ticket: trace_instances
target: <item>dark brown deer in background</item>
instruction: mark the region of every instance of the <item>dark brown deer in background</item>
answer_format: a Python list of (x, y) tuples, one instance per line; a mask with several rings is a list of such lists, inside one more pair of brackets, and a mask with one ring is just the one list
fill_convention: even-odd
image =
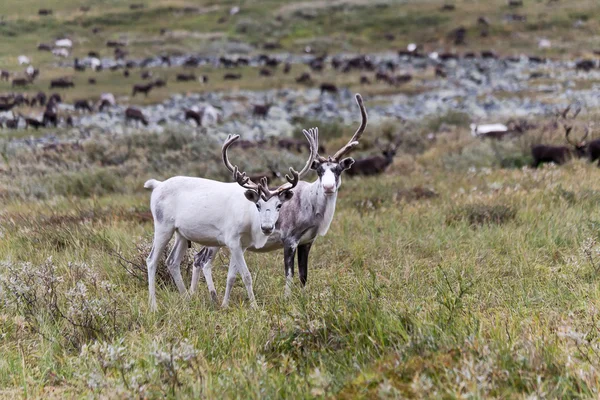
[(551, 162), (559, 165), (563, 164), (573, 157), (581, 158), (587, 156), (587, 147), (585, 140), (589, 133), (589, 128), (586, 127), (584, 137), (578, 142), (572, 142), (569, 137), (573, 126), (563, 125), (565, 130), (565, 137), (567, 141), (572, 147), (562, 146), (536, 145), (531, 148), (533, 160), (532, 167), (536, 168), (543, 163), (549, 163)]
[(4, 112), (9, 111), (16, 106), (18, 105), (13, 100), (13, 103), (7, 103), (1, 104), (0, 102), (0, 112)]
[(32, 127), (36, 130), (40, 128), (41, 127), (45, 127), (46, 125), (44, 121), (40, 121), (34, 118), (22, 116), (25, 121), (26, 127), (26, 129), (28, 129), (30, 125)]
[(88, 101), (86, 100), (76, 100), (74, 103), (74, 108), (75, 110), (86, 111), (92, 112), (93, 110)]
[(239, 74), (232, 73), (228, 73), (223, 76), (224, 81), (225, 80), (237, 80), (241, 79), (242, 75), (238, 73)]
[(274, 181), (282, 178), (282, 176), (273, 166), (269, 166), (269, 172), (265, 172), (261, 173), (253, 174), (249, 176), (250, 180), (255, 181), (261, 181), (259, 180), (265, 179), (268, 184), (272, 184)]
[(185, 109), (185, 119), (186, 121), (190, 120), (190, 119), (195, 121), (197, 126), (201, 126), (201, 123), (203, 115), (203, 111), (197, 111), (190, 109)]
[(150, 83), (144, 84), (136, 84), (133, 86), (132, 93), (133, 98), (138, 93), (144, 93), (146, 97), (147, 97), (149, 93), (153, 88), (155, 83), (151, 82)]
[(320, 86), (320, 91), (321, 95), (326, 92), (333, 94), (337, 94), (338, 93), (338, 89), (336, 85), (329, 83), (322, 83)]
[(26, 78), (14, 78), (12, 81), (12, 87), (23, 87), (29, 85), (31, 82), (31, 80)]
[(303, 73), (295, 79), (296, 82), (302, 84), (308, 84), (312, 82), (312, 79), (310, 74), (306, 72), (304, 73)]
[(269, 111), (273, 104), (271, 103), (266, 103), (262, 105), (254, 105), (253, 108), (253, 116), (264, 119), (268, 116)]
[(389, 145), (381, 151), (381, 155), (373, 156), (361, 159), (356, 159), (355, 162), (347, 172), (349, 176), (355, 176), (359, 175), (368, 176), (378, 175), (384, 172), (393, 162), (398, 146), (398, 140), (394, 143)]
[(132, 121), (141, 122), (144, 126), (148, 126), (148, 121), (142, 112), (142, 111), (136, 108), (132, 107), (128, 107), (125, 112), (125, 118), (126, 122)]
[(75, 86), (73, 82), (68, 78), (59, 78), (57, 79), (51, 80), (50, 84), (50, 88), (66, 88), (73, 87)]
[(196, 78), (195, 74), (191, 73), (180, 73), (176, 75), (176, 81), (182, 82), (195, 81), (196, 79)]

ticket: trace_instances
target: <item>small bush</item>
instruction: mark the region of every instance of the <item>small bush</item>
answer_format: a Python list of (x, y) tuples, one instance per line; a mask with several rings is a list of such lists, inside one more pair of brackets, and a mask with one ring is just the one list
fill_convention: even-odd
[(0, 301), (5, 309), (23, 317), (29, 331), (34, 333), (68, 348), (78, 349), (89, 340), (110, 339), (120, 332), (124, 321), (119, 304), (126, 304), (125, 300), (113, 284), (103, 279), (88, 265), (69, 263), (65, 271), (61, 273), (50, 257), (43, 265), (35, 266), (30, 263), (14, 263), (6, 262), (1, 266), (3, 272), (0, 276)]
[(466, 113), (455, 111), (448, 111), (447, 113), (442, 115), (430, 118), (427, 122), (427, 127), (430, 132), (438, 132), (443, 124), (450, 125), (467, 127), (471, 121), (470, 116)]
[[(146, 260), (152, 248), (152, 242), (142, 239), (135, 244), (135, 251), (133, 257), (127, 257), (115, 250), (109, 250), (109, 253), (114, 256), (116, 260), (126, 273), (134, 278), (144, 286), (147, 284), (147, 267)], [(175, 290), (176, 287), (166, 265), (166, 258), (170, 249), (166, 248), (159, 260), (157, 268), (156, 278), (159, 286), (169, 287)], [(191, 278), (191, 274), (193, 263), (193, 258), (188, 250), (185, 255), (180, 265), (184, 279), (187, 281)]]
[(394, 199), (396, 201), (404, 201), (408, 202), (413, 201), (425, 199), (430, 199), (438, 197), (440, 195), (432, 189), (420, 186), (416, 186), (414, 187), (400, 190), (395, 194)]
[(297, 139), (305, 139), (301, 129), (308, 129), (314, 127), (319, 127), (319, 137), (321, 143), (332, 139), (343, 137), (350, 135), (348, 126), (344, 125), (341, 121), (334, 121), (324, 122), (319, 120), (303, 118), (297, 118), (293, 121), (298, 129), (294, 131), (294, 137)]
[(467, 222), (472, 226), (479, 226), (489, 224), (503, 224), (513, 220), (516, 218), (517, 212), (513, 207), (504, 205), (471, 204), (467, 205), (459, 206), (451, 210), (446, 219), (446, 224), (451, 225), (460, 222)]
[(59, 176), (54, 186), (55, 193), (58, 195), (67, 196), (81, 197), (85, 198), (95, 196), (99, 196), (123, 191), (125, 188), (120, 182), (119, 176), (109, 169), (98, 170), (86, 172), (67, 174)]

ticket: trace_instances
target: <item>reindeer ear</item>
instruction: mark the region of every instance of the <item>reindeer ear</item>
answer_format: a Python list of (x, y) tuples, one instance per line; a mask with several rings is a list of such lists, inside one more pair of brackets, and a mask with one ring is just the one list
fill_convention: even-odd
[(282, 192), (278, 195), (279, 199), (282, 203), (288, 201), (293, 197), (294, 193), (290, 190), (287, 190)]
[(321, 163), (319, 161), (315, 160), (313, 160), (311, 164), (310, 169), (315, 170), (317, 170), (319, 167)]
[(352, 165), (353, 165), (355, 161), (352, 157), (348, 157), (341, 160), (339, 164), (343, 169), (344, 170), (350, 169)]
[(249, 190), (251, 189), (244, 191), (244, 194), (247, 199), (248, 200), (254, 203), (256, 203), (259, 201), (260, 197), (259, 193), (253, 190)]

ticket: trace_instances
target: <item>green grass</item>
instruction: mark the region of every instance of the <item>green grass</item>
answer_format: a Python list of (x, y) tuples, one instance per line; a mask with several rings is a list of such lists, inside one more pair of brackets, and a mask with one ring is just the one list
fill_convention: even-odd
[[(310, 397), (371, 398), (379, 396), (406, 397), (523, 397), (543, 392), (549, 397), (589, 397), (598, 389), (597, 324), (598, 285), (599, 169), (582, 161), (538, 170), (479, 168), (470, 171), (466, 165), (430, 163), (462, 148), (461, 153), (485, 151), (487, 144), (470, 138), (464, 129), (453, 148), (441, 140), (413, 158), (412, 172), (402, 172), (403, 154), (383, 177), (344, 179), (331, 231), (316, 242), (310, 260), (309, 284), (304, 290), (295, 286), (291, 299), (283, 298), (282, 254), (247, 254), (260, 310), (250, 310), (241, 281), (233, 289), (231, 308), (223, 311), (211, 304), (205, 285), (190, 299), (180, 298), (168, 276), (159, 281), (159, 312), (148, 311), (146, 285), (142, 275), (129, 275), (117, 254), (143, 267), (153, 229), (148, 213), (148, 194), (140, 189), (143, 179), (185, 173), (219, 177), (218, 143), (209, 141), (195, 148), (200, 137), (187, 140), (142, 134), (108, 142), (96, 138), (88, 142), (83, 154), (56, 154), (58, 163), (43, 161), (26, 151), (8, 154), (14, 172), (0, 176), (1, 188), (12, 187), (14, 197), (6, 197), (0, 219), (0, 259), (9, 260), (1, 275), (14, 277), (2, 288), (0, 385), (6, 396), (77, 398), (86, 393), (110, 397), (139, 393), (146, 397), (240, 397), (251, 398)], [(29, 310), (14, 303), (22, 280), (37, 290), (36, 307)], [(103, 167), (98, 162), (123, 151), (129, 140), (137, 149), (121, 166)], [(219, 295), (223, 295), (228, 258), (225, 254), (215, 261), (214, 278)], [(166, 143), (175, 143), (163, 158), (147, 158)], [(417, 186), (435, 190), (436, 196), (421, 198), (405, 194), (423, 192)], [(33, 183), (46, 195), (40, 200), (26, 191)], [(384, 135), (392, 128), (372, 126), (367, 135)], [(61, 277), (54, 291), (44, 290), (51, 277)], [(192, 250), (183, 264), (188, 283)], [(458, 116), (440, 116), (440, 120), (462, 122)], [(77, 174), (64, 168), (79, 165)]]
[[(384, 175), (374, 178), (343, 179), (332, 229), (312, 247), (307, 288), (294, 287), (291, 299), (284, 298), (283, 254), (246, 254), (260, 310), (250, 309), (243, 284), (238, 281), (233, 290), (231, 307), (225, 311), (212, 304), (203, 283), (192, 298), (181, 298), (162, 264), (160, 268), (157, 314), (148, 310), (144, 265), (153, 231), (147, 193), (141, 188), (145, 179), (187, 175), (223, 180), (229, 178), (220, 161), (220, 142), (192, 129), (168, 130), (161, 135), (129, 130), (121, 137), (92, 132), (81, 150), (47, 151), (8, 147), (8, 139), (46, 134), (49, 130), (1, 133), (0, 152), (0, 398), (379, 398), (594, 398), (599, 390), (598, 327), (600, 251), (600, 169), (579, 159), (560, 167), (522, 168), (531, 162), (529, 146), (538, 142), (563, 144), (562, 132), (544, 129), (548, 121), (535, 121), (541, 127), (519, 138), (496, 143), (472, 139), (468, 131), (469, 115), (452, 112), (405, 124), (390, 120), (370, 125), (353, 157), (377, 153), (376, 138), (386, 141), (402, 138), (398, 156)], [(102, 92), (113, 92), (121, 102), (156, 103), (175, 93), (299, 88), (293, 79), (308, 68), (297, 64), (287, 77), (279, 70), (273, 79), (257, 78), (257, 70), (242, 67), (243, 81), (223, 83), (221, 70), (197, 68), (196, 75), (208, 74), (208, 85), (175, 83), (176, 69), (155, 68), (154, 76), (168, 79), (168, 87), (130, 100), (131, 84), (140, 82), (137, 69), (126, 79), (121, 72), (79, 73), (57, 68), (51, 55), (34, 51), (36, 45), (69, 33), (76, 40), (75, 57), (93, 49), (109, 55), (105, 40), (127, 36), (132, 56), (141, 57), (166, 52), (202, 52), (214, 45), (201, 34), (260, 45), (267, 40), (280, 40), (284, 51), (300, 52), (306, 44), (327, 52), (395, 50), (412, 41), (452, 50), (444, 34), (462, 24), (468, 29), (468, 49), (494, 48), (502, 54), (537, 52), (538, 37), (548, 37), (555, 46), (547, 55), (583, 56), (596, 46), (599, 4), (593, 0), (553, 3), (529, 1), (517, 12), (529, 16), (526, 24), (501, 23), (508, 9), (504, 0), (484, 2), (456, 1), (456, 12), (440, 13), (441, 2), (390, 2), (385, 6), (365, 1), (292, 3), (279, 0), (252, 2), (202, 0), (197, 2), (151, 0), (143, 10), (129, 10), (128, 3), (112, 0), (85, 3), (72, 0), (48, 0), (42, 7), (55, 9), (53, 17), (38, 17), (39, 0), (0, 1), (1, 26), (0, 67), (19, 73), (16, 56), (29, 53), (43, 74), (27, 91), (47, 90), (51, 78), (72, 74), (77, 88), (65, 92), (65, 99), (96, 98)], [(418, 93), (433, 71), (416, 72), (412, 83), (396, 88), (376, 84), (360, 87), (358, 75), (327, 70), (317, 78), (363, 93), (368, 108), (377, 94)], [(251, 173), (265, 170), (273, 159), (281, 171), (302, 165), (305, 156), (269, 148), (231, 151), (239, 166)], [(294, 121), (299, 127), (320, 126), (322, 143), (329, 151), (342, 146), (354, 129), (336, 121)], [(213, 272), (219, 296), (223, 295), (229, 258), (225, 252), (215, 260)], [(481, 14), (494, 21), (488, 38), (479, 38), (476, 20)], [(241, 5), (241, 13), (221, 24), (216, 21), (234, 5)], [(188, 283), (194, 248), (183, 261), (184, 277)], [(585, 28), (572, 29), (572, 21), (589, 15)], [(180, 10), (191, 4), (203, 12), (186, 14)], [(159, 36), (161, 27), (185, 34)], [(50, 130), (60, 136), (73, 136), (71, 131)], [(93, 36), (90, 28), (101, 25), (103, 32)], [(393, 41), (381, 40), (385, 32), (396, 35)], [(86, 3), (92, 7), (88, 14), (77, 10)], [(96, 77), (97, 86), (86, 85), (88, 77)], [(0, 91), (11, 91), (9, 84), (0, 82)], [(433, 131), (436, 141), (425, 139)]]

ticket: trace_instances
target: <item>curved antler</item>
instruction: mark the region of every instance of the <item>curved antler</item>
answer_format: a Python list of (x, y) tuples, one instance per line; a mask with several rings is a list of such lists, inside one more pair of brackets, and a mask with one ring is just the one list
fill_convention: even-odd
[(259, 192), (259, 186), (255, 183), (248, 177), (247, 177), (245, 172), (240, 172), (238, 166), (232, 165), (228, 158), (227, 151), (230, 146), (237, 140), (239, 139), (240, 135), (233, 135), (229, 134), (227, 139), (223, 145), (222, 150), (222, 159), (226, 167), (233, 175), (233, 179), (241, 186), (247, 189), (252, 190)]
[(308, 159), (302, 170), (298, 173), (299, 179), (303, 179), (305, 175), (309, 172), (313, 161), (318, 155), (318, 128), (314, 127), (309, 129), (308, 131), (304, 129), (303, 133), (305, 137), (309, 143), (309, 148), (310, 154)]
[(562, 124), (565, 131), (565, 138), (568, 143), (574, 146), (576, 146), (576, 143), (574, 143), (571, 141), (569, 136), (571, 132), (573, 127), (571, 126), (569, 126), (564, 123)]
[(297, 186), (298, 182), (307, 174), (313, 161), (317, 155), (318, 141), (318, 128), (312, 128), (308, 130), (303, 130), (303, 134), (309, 143), (309, 147), (310, 153), (306, 163), (300, 172), (296, 171), (291, 166), (289, 169), (289, 174), (284, 175), (288, 182), (280, 186), (274, 190), (269, 190), (266, 177), (261, 179), (258, 186), (263, 200), (267, 201), (272, 197), (278, 195), (283, 192), (292, 189)]
[(361, 123), (359, 127), (353, 136), (348, 143), (334, 154), (333, 158), (336, 162), (340, 160), (343, 156), (350, 152), (354, 147), (358, 145), (358, 141), (365, 129), (367, 124), (367, 115), (366, 110), (364, 106), (362, 98), (360, 94), (356, 94), (355, 97), (361, 113)]
[(569, 136), (572, 131), (573, 127), (569, 125), (563, 123), (563, 126), (565, 130), (565, 137), (568, 143), (572, 145), (573, 146), (578, 147), (584, 145), (586, 139), (589, 135), (589, 127), (585, 126), (585, 132), (583, 138), (578, 142), (573, 142), (571, 141)]
[(582, 106), (578, 101), (575, 105), (576, 107), (573, 113), (570, 116), (569, 113), (573, 107), (573, 103), (569, 104), (565, 109), (557, 111), (557, 117), (561, 117), (565, 120), (571, 119), (575, 119), (579, 114), (582, 110)]

